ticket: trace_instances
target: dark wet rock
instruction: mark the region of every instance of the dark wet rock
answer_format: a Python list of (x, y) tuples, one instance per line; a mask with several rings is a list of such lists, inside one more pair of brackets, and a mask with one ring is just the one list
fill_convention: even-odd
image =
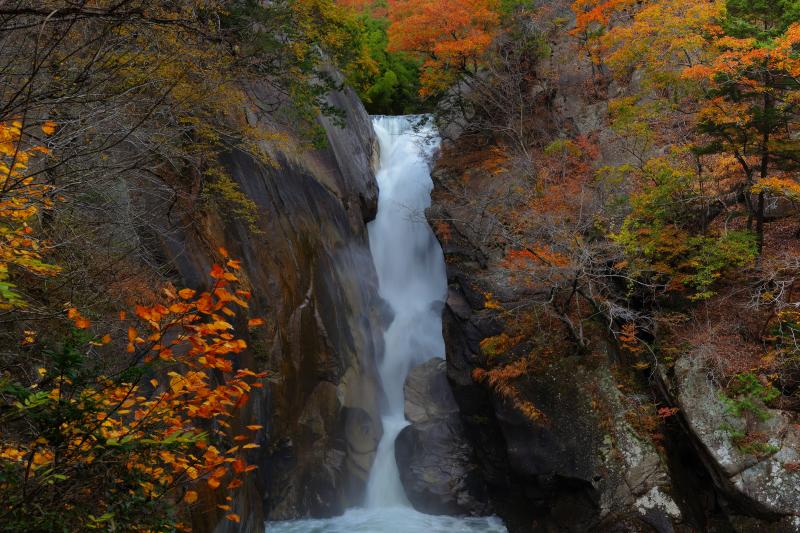
[(434, 359), (412, 370), (405, 383), (405, 413), (410, 425), (403, 429), (397, 439), (395, 447), (396, 457), (401, 479), (407, 495), (413, 506), (419, 511), (431, 514), (466, 515), (489, 515), (486, 489), (470, 444), (466, 438), (457, 405), (454, 401), (446, 375), (446, 364), (444, 360)]
[[(344, 127), (323, 116), (318, 119), (327, 135), (327, 147), (314, 149), (292, 127), (272, 116), (257, 116), (251, 108), (242, 113), (250, 126), (283, 136), (283, 142), (263, 145), (273, 164), (236, 150), (222, 159), (242, 192), (258, 206), (254, 225), (224, 210), (193, 210), (183, 221), (177, 211), (160, 213), (152, 207), (153, 227), (142, 231), (158, 263), (164, 264), (177, 284), (202, 289), (208, 285), (207, 271), (219, 258), (216, 251), (221, 245), (242, 262), (241, 280), (252, 293), (251, 315), (264, 317), (267, 326), (253, 330), (246, 339), (250, 347), (235, 364), (272, 373), (268, 389), (256, 391), (235, 425), (262, 424), (264, 428), (257, 437), (261, 447), (248, 458), (259, 467), (238, 492), (233, 508), (243, 519), (238, 528), (214, 508), (225, 500), (208, 502), (193, 522), (194, 531), (263, 531), (263, 520), (332, 516), (362, 501), (371, 464), (382, 432), (379, 411), (381, 394), (375, 364), (382, 350), (381, 325), (386, 319), (377, 289), (377, 279), (368, 245), (366, 222), (375, 216), (377, 205), (377, 187), (374, 176), (378, 148), (369, 117), (352, 89), (330, 95), (330, 103), (344, 111)], [(169, 197), (170, 191), (130, 190), (131, 202), (154, 207), (156, 196)], [(266, 83), (249, 90), (254, 102), (275, 100)], [(201, 191), (201, 178), (195, 176), (191, 189)], [(209, 498), (225, 498), (221, 491)], [(247, 331), (246, 324), (238, 324), (240, 331)]]
[[(578, 356), (565, 356), (528, 375), (519, 392), (543, 413), (542, 420), (531, 420), (502, 397), (472, 380), (472, 371), (486, 362), (480, 348), (480, 340), (498, 334), (498, 326), (481, 307), (464, 312), (463, 288), (457, 280), (465, 278), (451, 275), (451, 284), (444, 324), (447, 352), (447, 371), (464, 426), (464, 433), (473, 447), (481, 477), (487, 482), (492, 504), (507, 521), (511, 531), (589, 531), (638, 531), (671, 532), (682, 523), (682, 514), (671, 493), (667, 466), (652, 443), (632, 427), (625, 416), (628, 408), (607, 363)], [(490, 286), (488, 292), (501, 293)]]

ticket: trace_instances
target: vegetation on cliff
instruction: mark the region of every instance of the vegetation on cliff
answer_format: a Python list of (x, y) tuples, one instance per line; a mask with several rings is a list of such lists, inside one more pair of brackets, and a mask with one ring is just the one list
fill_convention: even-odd
[(255, 467), (248, 463), (264, 432), (241, 412), (253, 389), (263, 388), (267, 374), (242, 367), (239, 359), (252, 332), (264, 322), (250, 312), (250, 286), (236, 259), (207, 242), (209, 274), (187, 287), (165, 255), (177, 230), (208, 242), (208, 215), (219, 210), (252, 226), (259, 216), (255, 202), (231, 179), (222, 156), (237, 151), (270, 166), (275, 149), (287, 140), (281, 129), (299, 133), (294, 142), (311, 150), (322, 141), (319, 115), (337, 119), (341, 111), (329, 105), (328, 94), (342, 85), (336, 66), (347, 72), (366, 59), (361, 26), (354, 15), (325, 0), (258, 1), (15, 1), (0, 5), (0, 141), (0, 489), (0, 529), (7, 531), (166, 531), (191, 529), (193, 509), (203, 510), (199, 523), (213, 522), (215, 514), (239, 523), (232, 501), (235, 490)]
[[(794, 0), (550, 0), (307, 0), (45, 1), (13, 0), (0, 9), (0, 200), (0, 523), (12, 530), (169, 530), (190, 527), (189, 506), (216, 507), (236, 523), (229, 494), (252, 467), (248, 453), (262, 428), (232, 416), (267, 376), (238, 365), (252, 328), (261, 324), (248, 308), (249, 283), (235, 259), (208, 243), (210, 214), (220, 213), (257, 228), (258, 204), (231, 178), (225, 156), (240, 152), (271, 166), (279, 147), (319, 148), (325, 142), (320, 119), (342, 119), (328, 94), (349, 83), (374, 114), (433, 112), (445, 141), (438, 168), (436, 229), (443, 243), (460, 242), (449, 255), (485, 273), (475, 281), (486, 317), (499, 318), (504, 329), (483, 339), (472, 379), (535, 424), (547, 418), (524, 389), (530, 378), (564, 353), (609, 358), (647, 382), (687, 351), (706, 349), (730, 415), (746, 419), (745, 430), (730, 428), (742, 450), (759, 457), (775, 452), (754, 429), (773, 406), (795, 414), (800, 410), (798, 210), (800, 199), (800, 3)], [(210, 276), (186, 290), (166, 252), (178, 227), (208, 245)], [(662, 421), (677, 414), (674, 405), (652, 405), (632, 411), (635, 424), (660, 443)]]
[[(797, 2), (721, 1), (705, 2), (580, 0), (573, 2), (518, 2), (513, 5), (462, 2), (471, 12), (492, 11), (478, 21), (461, 17), (449, 2), (402, 3), (388, 35), (404, 35), (393, 44), (423, 58), (423, 94), (440, 92), (437, 119), (445, 135), (454, 134), (440, 161), (438, 203), (444, 207), (435, 222), (442, 241), (458, 240), (462, 262), (488, 267), (487, 276), (503, 275), (510, 287), (499, 299), (486, 295), (486, 309), (502, 316), (507, 331), (484, 341), (486, 362), (474, 375), (535, 419), (538, 413), (513, 386), (559, 351), (602, 356), (610, 350), (631, 368), (648, 372), (711, 340), (695, 327), (700, 323), (726, 333), (713, 341), (717, 378), (724, 385), (754, 374), (766, 388), (777, 387), (781, 394), (762, 397), (768, 405), (797, 409), (799, 402), (798, 345), (787, 338), (786, 316), (796, 306), (797, 260), (798, 77), (800, 11)], [(591, 71), (584, 85), (565, 87), (563, 79), (577, 79), (581, 61)], [(569, 52), (580, 59), (568, 64), (553, 64), (554, 45), (562, 60)], [(455, 14), (452, 20), (431, 24), (439, 9)], [(567, 92), (581, 104), (558, 100)]]

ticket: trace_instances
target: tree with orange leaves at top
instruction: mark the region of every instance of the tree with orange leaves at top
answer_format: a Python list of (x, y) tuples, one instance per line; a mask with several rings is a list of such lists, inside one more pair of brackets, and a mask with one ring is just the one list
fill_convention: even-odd
[[(15, 120), (10, 123), (0, 123), (0, 309), (25, 306), (24, 299), (10, 279), (12, 273), (10, 269), (16, 268), (37, 275), (47, 276), (54, 275), (59, 269), (42, 261), (43, 244), (32, 235), (33, 231), (29, 223), (37, 214), (41, 207), (47, 207), (52, 204), (48, 197), (49, 187), (36, 181), (29, 168), (35, 156), (47, 153), (47, 149), (35, 143), (25, 144), (23, 125), (21, 121)], [(49, 135), (55, 131), (55, 124), (49, 121), (41, 125), (42, 134)]]
[(491, 44), (499, 25), (498, 3), (494, 0), (389, 0), (389, 50), (415, 53), (424, 58), (421, 76), (422, 88), (420, 92), (424, 96), (431, 96), (445, 91), (464, 73), (476, 71), (484, 54)]
[(797, 1), (728, 0), (726, 15), (719, 22), (716, 34), (710, 33), (709, 42), (720, 52), (713, 61), (686, 69), (685, 76), (702, 84), (705, 96), (699, 115), (699, 129), (711, 139), (700, 148), (707, 152), (733, 154), (740, 166), (744, 178), (741, 185), (742, 197), (749, 213), (749, 226), (755, 218), (759, 255), (763, 248), (766, 194), (765, 184), (774, 178), (791, 179), (800, 166), (800, 130), (797, 125), (800, 114), (800, 60), (797, 51), (800, 46), (800, 6)]
[(595, 47), (617, 76), (642, 71), (643, 103), (658, 97), (667, 106), (677, 109), (692, 120), (691, 152), (698, 160), (699, 168), (707, 168), (702, 159), (709, 156), (728, 156), (740, 167), (732, 194), (747, 208), (749, 229), (754, 221), (759, 253), (763, 248), (766, 196), (769, 191), (786, 189), (757, 185), (773, 178), (787, 180), (800, 166), (800, 148), (796, 126), (800, 111), (800, 61), (796, 52), (800, 43), (800, 7), (795, 0), (716, 0), (708, 2), (653, 0), (642, 2), (627, 22), (608, 28), (611, 17), (625, 6), (623, 1), (576, 0), (574, 8), (584, 28), (598, 26), (608, 31), (594, 36)]
[[(127, 357), (117, 355), (113, 370), (99, 371), (97, 353), (120, 346), (110, 335), (89, 334), (92, 322), (74, 307), (66, 312), (75, 329), (60, 345), (41, 351), (41, 366), (28, 382), (7, 375), (0, 379), (0, 520), (9, 530), (74, 531), (91, 529), (137, 531), (188, 530), (185, 511), (200, 498), (200, 493), (236, 489), (256, 466), (247, 464), (246, 453), (259, 446), (252, 441), (262, 426), (233, 424), (230, 417), (247, 402), (252, 389), (262, 387), (265, 374), (234, 366), (233, 357), (248, 347), (245, 341), (234, 334), (235, 308), (247, 309), (249, 293), (240, 288), (236, 273), (240, 264), (221, 251), (227, 264), (211, 268), (212, 288), (206, 292), (164, 287), (162, 304), (137, 306), (132, 320), (122, 311), (119, 319), (127, 326)], [(231, 510), (231, 495), (218, 507), (234, 523), (241, 518)], [(249, 319), (248, 327), (263, 325), (262, 319)]]

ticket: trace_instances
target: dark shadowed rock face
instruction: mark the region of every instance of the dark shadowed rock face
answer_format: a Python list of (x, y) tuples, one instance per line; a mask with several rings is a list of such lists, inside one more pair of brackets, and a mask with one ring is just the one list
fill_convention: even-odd
[[(229, 154), (224, 161), (242, 192), (258, 206), (256, 228), (224, 211), (196, 213), (176, 222), (174, 213), (161, 213), (162, 227), (147, 238), (159, 242), (158, 259), (169, 267), (177, 283), (202, 290), (207, 284), (207, 275), (221, 245), (242, 262), (243, 281), (252, 292), (251, 314), (266, 318), (267, 326), (251, 331), (247, 350), (237, 364), (274, 373), (269, 389), (253, 395), (238, 425), (261, 424), (266, 428), (257, 435), (261, 447), (249, 459), (260, 467), (236, 496), (233, 510), (243, 518), (240, 526), (222, 519), (212, 500), (205, 504), (193, 523), (194, 531), (263, 531), (263, 520), (330, 516), (362, 501), (369, 469), (382, 432), (378, 410), (381, 392), (374, 364), (382, 349), (377, 280), (368, 246), (366, 223), (377, 211), (377, 187), (374, 177), (377, 149), (370, 119), (351, 89), (330, 96), (330, 101), (345, 113), (344, 128), (325, 118), (318, 119), (327, 134), (327, 148), (313, 149), (290, 127), (244, 110), (241, 120), (286, 139), (263, 147), (276, 163), (272, 166), (240, 151)], [(251, 89), (254, 105), (269, 95), (267, 86)], [(134, 200), (149, 206), (146, 196)], [(200, 190), (199, 177), (191, 189)]]
[(625, 418), (625, 408), (607, 364), (567, 356), (545, 369), (530, 375), (520, 393), (544, 413), (541, 421), (531, 421), (500, 396), (475, 383), (471, 376), (473, 369), (481, 363), (480, 339), (498, 334), (498, 325), (482, 311), (483, 303), (460, 282), (466, 277), (451, 266), (451, 286), (444, 318), (444, 329), (447, 346), (447, 372), (469, 442), (473, 445), (481, 473), (488, 484), (492, 503), (512, 531), (621, 531), (672, 532), (681, 521), (681, 512), (671, 496), (666, 466), (652, 444), (637, 434)]
[(395, 452), (401, 479), (409, 500), (417, 510), (431, 514), (470, 515), (488, 515), (489, 511), (486, 488), (473, 453), (472, 446), (466, 438), (457, 405), (454, 400), (446, 374), (446, 362), (441, 359), (434, 359), (411, 370), (405, 384), (405, 414), (410, 423), (399, 435), (396, 442)]

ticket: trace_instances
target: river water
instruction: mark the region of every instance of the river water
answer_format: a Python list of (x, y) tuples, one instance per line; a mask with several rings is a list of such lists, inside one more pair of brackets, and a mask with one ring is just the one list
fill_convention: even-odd
[(386, 398), (382, 419), (384, 432), (368, 482), (365, 507), (350, 510), (339, 518), (268, 523), (266, 531), (284, 533), (458, 533), (462, 532), (503, 533), (507, 530), (497, 518), (461, 518), (427, 515), (415, 511), (407, 500), (399, 477), (394, 450), (395, 438), (405, 426), (403, 385), (410, 369), (434, 357), (443, 357), (445, 349), (441, 328), (441, 311), (447, 288), (445, 265), (442, 251), (424, 217), (424, 211), (429, 206), (432, 187), (428, 160), (438, 142), (431, 127), (413, 128), (418, 117), (374, 117), (373, 122), (380, 145), (381, 155), (378, 175), (379, 199), (376, 219), (368, 226), (370, 247), (378, 276), (380, 295), (391, 307), (395, 317), (384, 334), (385, 352), (378, 368)]

